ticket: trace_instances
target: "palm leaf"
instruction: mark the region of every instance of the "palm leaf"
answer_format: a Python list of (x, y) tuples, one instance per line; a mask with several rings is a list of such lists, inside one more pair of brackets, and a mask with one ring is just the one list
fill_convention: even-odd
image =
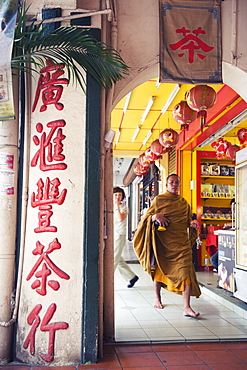
[(13, 70), (37, 71), (44, 66), (46, 59), (50, 59), (54, 63), (64, 63), (68, 73), (69, 80), (73, 82), (77, 81), (84, 90), (85, 83), (83, 74), (79, 66), (86, 72), (93, 76), (102, 88), (109, 88), (128, 73), (128, 68), (117, 51), (111, 47), (99, 42), (91, 36), (88, 30), (83, 30), (76, 27), (61, 27), (47, 34), (47, 26), (41, 23), (37, 25), (33, 23), (27, 27), (26, 21), (27, 13), (27, 9), (23, 6), (20, 13), (18, 23), (15, 32), (12, 59), (11, 65)]

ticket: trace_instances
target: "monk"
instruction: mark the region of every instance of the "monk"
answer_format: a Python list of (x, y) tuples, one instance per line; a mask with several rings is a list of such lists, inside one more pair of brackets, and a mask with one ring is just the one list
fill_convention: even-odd
[[(179, 195), (180, 179), (178, 175), (172, 174), (167, 177), (166, 184), (167, 191), (163, 194), (156, 196), (146, 214), (139, 224), (134, 239), (134, 248), (141, 265), (152, 277), (154, 281), (155, 298), (154, 305), (155, 308), (163, 308), (160, 291), (162, 287), (170, 291), (183, 295), (184, 308), (183, 315), (195, 318), (199, 316), (199, 312), (195, 312), (190, 305), (190, 296), (200, 297), (201, 292), (197, 280), (192, 259), (192, 246), (189, 237), (189, 230), (191, 218), (191, 212), (190, 207), (186, 200)], [(159, 231), (155, 223), (156, 220), (160, 226), (167, 228), (165, 231)], [(197, 226), (192, 223), (192, 228)]]

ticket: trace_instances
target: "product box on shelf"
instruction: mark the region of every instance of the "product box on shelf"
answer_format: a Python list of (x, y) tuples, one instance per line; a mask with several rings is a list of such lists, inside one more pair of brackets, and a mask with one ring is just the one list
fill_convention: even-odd
[(229, 166), (229, 176), (235, 177), (235, 167), (233, 166)]
[(235, 185), (229, 185), (229, 188), (230, 198), (235, 198)]
[(220, 165), (220, 176), (229, 176), (229, 166), (225, 165)]
[(219, 176), (220, 174), (220, 165), (216, 163), (212, 163), (210, 166), (210, 174), (213, 176)]
[(210, 175), (211, 168), (211, 164), (209, 163), (202, 163), (201, 166), (201, 175)]
[(215, 196), (222, 197), (230, 197), (229, 189), (229, 185), (221, 184), (216, 184), (214, 185), (213, 194), (219, 194), (217, 195)]
[(205, 183), (206, 184), (201, 184), (201, 196), (204, 197), (210, 197), (212, 196), (213, 186), (213, 185)]

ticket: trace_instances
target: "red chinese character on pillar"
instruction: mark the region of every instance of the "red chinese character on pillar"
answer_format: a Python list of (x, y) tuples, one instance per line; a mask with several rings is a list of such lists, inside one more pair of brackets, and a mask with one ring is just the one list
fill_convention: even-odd
[(69, 324), (65, 322), (60, 322), (50, 323), (51, 320), (55, 312), (57, 307), (55, 303), (52, 303), (48, 308), (42, 320), (40, 319), (39, 314), (42, 308), (41, 304), (36, 305), (33, 309), (28, 316), (27, 321), (28, 324), (33, 326), (30, 331), (25, 340), (23, 346), (26, 350), (30, 345), (30, 354), (33, 355), (35, 354), (35, 337), (37, 329), (40, 323), (41, 322), (40, 329), (42, 331), (49, 331), (48, 349), (47, 354), (40, 354), (39, 356), (44, 360), (49, 363), (54, 360), (55, 352), (55, 335), (57, 330), (63, 330), (68, 328)]
[[(70, 276), (55, 265), (48, 255), (57, 249), (61, 249), (61, 245), (56, 237), (49, 245), (46, 251), (44, 251), (44, 246), (38, 240), (36, 243), (36, 247), (31, 254), (36, 255), (40, 255), (40, 256), (28, 275), (26, 279), (28, 282), (34, 275), (37, 279), (31, 285), (32, 289), (36, 289), (36, 292), (44, 297), (47, 293), (47, 285), (51, 287), (53, 290), (57, 291), (60, 287), (59, 281), (51, 280), (47, 281), (49, 276), (51, 275), (52, 271), (61, 278), (64, 279), (69, 280)], [(41, 269), (37, 269), (41, 266)]]
[(39, 226), (36, 228), (34, 230), (35, 233), (46, 232), (57, 232), (57, 227), (55, 226), (51, 226), (50, 223), (50, 219), (53, 214), (53, 211), (51, 211), (52, 207), (53, 206), (47, 205), (45, 206), (40, 206), (39, 209), (38, 216)]
[(35, 337), (36, 331), (41, 321), (39, 316), (38, 315), (42, 308), (42, 306), (43, 305), (39, 304), (35, 306), (35, 307), (28, 316), (27, 321), (28, 324), (31, 325), (33, 324), (32, 328), (31, 328), (29, 333), (24, 342), (23, 346), (25, 349), (29, 347), (27, 346), (30, 346), (30, 354), (33, 355), (35, 354)]
[(59, 187), (61, 183), (58, 178), (51, 180), (47, 177), (45, 185), (42, 179), (40, 178), (37, 183), (38, 190), (37, 191), (37, 195), (33, 191), (31, 198), (31, 206), (34, 208), (39, 206), (39, 211), (38, 216), (39, 222), (39, 226), (33, 230), (37, 233), (42, 232), (56, 232), (58, 227), (50, 225), (50, 219), (53, 214), (52, 208), (51, 204), (56, 204), (60, 205), (63, 204), (67, 193), (67, 189), (62, 190), (61, 195), (59, 192)]
[[(208, 45), (199, 38), (198, 35), (202, 34), (206, 34), (206, 32), (200, 27), (199, 27), (195, 30), (191, 31), (183, 27), (180, 29), (176, 29), (176, 33), (182, 33), (184, 37), (179, 41), (173, 44), (170, 44), (171, 49), (174, 50), (180, 49), (183, 50), (188, 50), (188, 59), (189, 63), (193, 63), (194, 61), (194, 54), (196, 50), (201, 50), (206, 53), (214, 49), (215, 48)], [(207, 56), (203, 54), (198, 52), (197, 52), (197, 56), (202, 60)], [(177, 55), (180, 57), (183, 57), (185, 53), (181, 53)]]
[[(40, 171), (59, 170), (65, 170), (68, 166), (64, 163), (52, 164), (48, 165), (46, 162), (58, 161), (59, 162), (65, 159), (65, 156), (62, 154), (63, 150), (63, 146), (62, 142), (67, 136), (63, 135), (61, 127), (64, 127), (67, 123), (63, 120), (56, 120), (48, 123), (47, 127), (51, 129), (47, 137), (45, 132), (43, 132), (43, 126), (41, 123), (37, 123), (36, 127), (36, 131), (41, 134), (42, 133), (40, 138), (36, 135), (33, 136), (33, 141), (35, 145), (41, 147), (36, 153), (31, 161), (31, 166), (34, 167), (37, 165), (38, 159), (40, 159)], [(55, 133), (57, 129), (57, 135), (52, 139), (52, 138)]]
[(41, 206), (49, 204), (56, 204), (60, 205), (63, 204), (67, 193), (67, 189), (63, 189), (60, 195), (59, 192), (59, 187), (61, 184), (60, 179), (56, 178), (52, 180), (48, 177), (47, 176), (45, 186), (43, 180), (40, 178), (36, 184), (38, 188), (37, 193), (37, 195), (33, 191), (31, 198), (31, 204), (33, 208), (39, 206)]
[[(46, 62), (46, 66), (40, 70), (40, 75), (33, 105), (32, 112), (35, 110), (42, 90), (42, 100), (43, 104), (40, 108), (40, 113), (46, 110), (48, 105), (54, 104), (57, 110), (62, 110), (65, 106), (61, 103), (59, 103), (63, 90), (63, 85), (68, 85), (69, 81), (65, 78), (58, 78), (64, 74), (63, 68), (66, 66), (63, 64), (54, 64), (49, 58)], [(50, 73), (54, 71), (54, 73)]]

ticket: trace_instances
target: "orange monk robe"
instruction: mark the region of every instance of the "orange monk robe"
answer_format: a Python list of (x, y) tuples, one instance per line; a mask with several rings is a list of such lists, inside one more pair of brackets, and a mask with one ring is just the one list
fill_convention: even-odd
[[(190, 224), (191, 214), (190, 207), (186, 200), (179, 195), (166, 192), (166, 193), (156, 196), (146, 214), (139, 224), (134, 239), (134, 246), (135, 252), (143, 268), (151, 275), (154, 280), (162, 282), (162, 286), (169, 290), (175, 291), (179, 293), (184, 290), (183, 284), (191, 283), (191, 295), (199, 297), (201, 293), (197, 280), (192, 259), (192, 249), (188, 234), (188, 229)], [(166, 231), (157, 231), (151, 217), (158, 213), (163, 213), (170, 221)]]

